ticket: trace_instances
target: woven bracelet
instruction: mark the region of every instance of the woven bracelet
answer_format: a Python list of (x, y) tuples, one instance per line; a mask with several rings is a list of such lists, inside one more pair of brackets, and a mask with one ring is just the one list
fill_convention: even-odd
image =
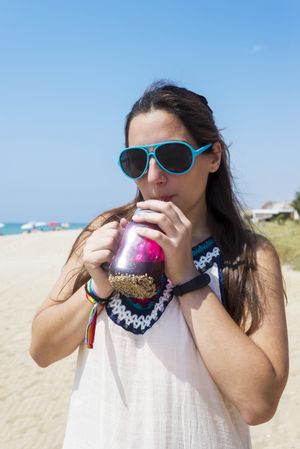
[[(95, 294), (95, 293), (92, 288), (92, 279), (91, 279), (84, 285), (85, 289), (86, 295), (92, 298), (96, 303), (101, 305), (106, 304), (108, 303), (112, 295), (112, 293), (109, 297), (105, 298), (101, 298)], [(88, 297), (87, 299), (89, 299)], [(92, 300), (91, 302), (93, 302)]]
[(93, 304), (93, 307), (90, 312), (85, 334), (85, 343), (90, 350), (93, 346), (95, 335), (97, 316), (97, 310), (99, 305), (104, 305), (108, 303), (112, 295), (112, 294), (107, 298), (101, 298), (96, 295), (92, 288), (92, 278), (84, 286), (87, 300)]

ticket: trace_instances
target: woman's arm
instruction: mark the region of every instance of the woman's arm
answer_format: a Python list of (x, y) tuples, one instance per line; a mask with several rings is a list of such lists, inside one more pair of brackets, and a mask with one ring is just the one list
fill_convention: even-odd
[[(38, 311), (33, 320), (32, 329), (32, 339), (30, 349), (31, 355), (38, 365), (44, 367), (71, 354), (83, 341), (90, 311), (93, 306), (86, 298), (83, 286), (65, 301), (64, 300), (68, 295), (63, 288), (67, 287), (69, 292), (73, 291), (74, 284), (78, 271), (84, 266), (93, 280), (93, 288), (98, 297), (105, 298), (112, 294), (113, 289), (109, 282), (107, 273), (101, 267), (102, 263), (111, 262), (120, 240), (123, 228), (128, 222), (123, 217), (120, 222), (113, 221), (103, 225), (104, 216), (94, 223), (95, 230), (90, 235), (82, 234), (70, 259), (64, 267), (58, 280), (51, 291), (48, 297)], [(104, 308), (99, 306), (98, 313)]]
[(82, 287), (78, 290), (66, 301), (60, 301), (60, 294), (61, 289), (72, 273), (74, 268), (74, 262), (70, 261), (65, 265), (57, 282), (54, 286), (49, 295), (37, 312), (33, 320), (32, 327), (32, 337), (30, 349), (30, 353), (32, 357), (39, 366), (45, 367), (69, 355), (83, 342), (88, 321), (89, 313), (92, 308), (92, 304), (86, 299), (84, 287)]
[(261, 327), (249, 337), (244, 333), (228, 314), (214, 293), (208, 287), (186, 294), (179, 299), (184, 316), (192, 334), (196, 345), (212, 377), (222, 393), (238, 408), (245, 421), (252, 426), (268, 421), (275, 413), (278, 403), (287, 381), (288, 373), (288, 342), (284, 300), (281, 271), (277, 255), (270, 245), (264, 245), (257, 250), (258, 271), (262, 287), (261, 296), (265, 310), (264, 318)]
[[(247, 423), (254, 425), (269, 420), (274, 414), (288, 377), (288, 344), (281, 271), (277, 255), (269, 242), (257, 248), (258, 273), (261, 283), (260, 299), (266, 312), (261, 327), (249, 338), (234, 321), (209, 287), (187, 293), (179, 299), (185, 319), (193, 336), (196, 345), (212, 377), (222, 393), (236, 406)], [(135, 222), (146, 221), (158, 225), (161, 231), (143, 227), (136, 229), (139, 234), (156, 241), (163, 249), (165, 254), (165, 273), (174, 285), (182, 284), (198, 274), (191, 254), (193, 225), (178, 207), (171, 202), (164, 202), (156, 200), (148, 200), (137, 204), (140, 208), (151, 209), (154, 213), (140, 214), (132, 217)]]

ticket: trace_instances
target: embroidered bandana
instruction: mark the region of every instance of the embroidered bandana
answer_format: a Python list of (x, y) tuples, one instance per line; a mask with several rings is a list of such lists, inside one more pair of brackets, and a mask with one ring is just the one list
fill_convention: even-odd
[[(162, 315), (173, 298), (173, 285), (163, 274), (162, 281), (162, 286), (157, 295), (149, 300), (140, 300), (117, 293), (112, 298), (106, 306), (107, 315), (117, 325), (132, 333), (139, 334), (143, 334), (155, 324)], [(222, 268), (222, 260), (220, 252), (213, 239), (210, 238), (192, 248), (192, 253), (195, 266), (200, 273), (207, 271), (215, 264), (218, 269), (218, 275), (222, 302), (224, 305), (224, 286)]]

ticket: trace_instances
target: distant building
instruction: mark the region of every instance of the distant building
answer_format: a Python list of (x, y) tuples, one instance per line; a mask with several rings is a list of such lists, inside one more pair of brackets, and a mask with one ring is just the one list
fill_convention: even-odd
[(297, 214), (294, 213), (296, 212), (294, 209), (288, 202), (284, 201), (279, 202), (267, 201), (260, 208), (256, 209), (249, 209), (245, 211), (245, 215), (254, 223), (261, 221), (269, 221), (274, 217), (280, 214), (285, 216), (293, 220), (297, 219)]

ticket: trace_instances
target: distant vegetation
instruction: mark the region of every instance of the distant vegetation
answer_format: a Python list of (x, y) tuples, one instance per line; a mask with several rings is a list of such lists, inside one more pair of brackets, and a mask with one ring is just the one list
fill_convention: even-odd
[(295, 194), (294, 200), (292, 201), (291, 205), (298, 213), (300, 216), (300, 191), (297, 191)]
[(280, 222), (261, 222), (256, 224), (255, 227), (258, 232), (270, 239), (278, 252), (282, 264), (286, 264), (290, 266), (294, 269), (300, 271), (300, 223), (289, 220)]

